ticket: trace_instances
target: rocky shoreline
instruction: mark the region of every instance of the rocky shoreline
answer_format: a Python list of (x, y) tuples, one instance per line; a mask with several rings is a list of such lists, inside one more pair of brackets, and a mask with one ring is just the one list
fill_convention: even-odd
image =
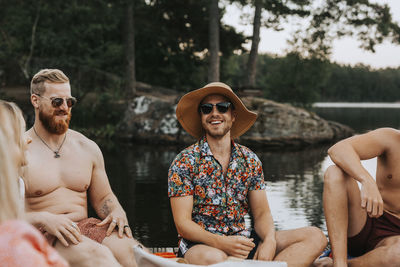
[[(314, 113), (301, 108), (294, 107), (290, 105), (278, 103), (273, 101), (258, 97), (247, 96), (241, 98), (248, 108), (258, 114), (257, 120), (250, 130), (237, 140), (242, 144), (254, 147), (281, 148), (296, 148), (325, 143), (331, 143), (350, 136), (355, 133), (352, 129), (336, 122), (328, 121), (324, 120)], [(174, 94), (170, 92), (166, 94), (152, 94), (146, 90), (139, 93), (139, 95), (129, 102), (123, 118), (118, 128), (117, 134), (117, 138), (128, 141), (133, 140), (141, 142), (156, 144), (190, 144), (196, 141), (182, 129), (176, 119), (175, 113), (176, 105), (181, 95)]]

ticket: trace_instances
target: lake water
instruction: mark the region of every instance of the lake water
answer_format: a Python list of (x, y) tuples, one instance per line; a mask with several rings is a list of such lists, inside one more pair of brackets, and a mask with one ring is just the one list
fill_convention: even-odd
[[(111, 144), (100, 145), (103, 151), (110, 182), (113, 189), (127, 213), (135, 237), (148, 246), (154, 247), (163, 246), (177, 246), (177, 234), (174, 226), (167, 193), (167, 173), (171, 162), (183, 147), (148, 146), (137, 144)], [(263, 162), (264, 173), (267, 184), (267, 195), (277, 230), (288, 229), (311, 225), (319, 227), (326, 233), (326, 227), (322, 207), (323, 171), (331, 164), (326, 155), (328, 146), (320, 146), (297, 151), (267, 151), (252, 148)], [(358, 107), (348, 108), (342, 107), (336, 108), (316, 107), (312, 110), (325, 119), (337, 121), (348, 125), (360, 133), (379, 127), (392, 127), (397, 128), (400, 124), (400, 109), (394, 108), (362, 108)], [(376, 161), (371, 160), (363, 163), (372, 174), (374, 172)]]

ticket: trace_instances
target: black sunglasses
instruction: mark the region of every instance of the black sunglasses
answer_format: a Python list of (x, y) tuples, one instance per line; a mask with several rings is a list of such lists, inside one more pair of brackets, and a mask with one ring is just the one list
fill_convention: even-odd
[(42, 96), (38, 94), (35, 94), (42, 98), (44, 98), (50, 100), (53, 107), (56, 108), (61, 106), (64, 102), (64, 99), (69, 109), (77, 103), (77, 101), (75, 97), (65, 98), (55, 97), (49, 98)]
[(212, 112), (213, 108), (213, 106), (216, 106), (218, 111), (223, 114), (227, 112), (230, 106), (232, 106), (233, 109), (233, 104), (229, 102), (219, 102), (221, 103), (213, 104), (209, 103), (201, 104), (199, 107), (199, 112), (203, 113), (204, 114), (209, 114)]

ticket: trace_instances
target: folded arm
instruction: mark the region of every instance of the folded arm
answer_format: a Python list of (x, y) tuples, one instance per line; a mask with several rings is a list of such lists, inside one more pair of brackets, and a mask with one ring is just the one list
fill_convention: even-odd
[(351, 137), (341, 141), (336, 144), (329, 149), (328, 153), (333, 162), (351, 177), (361, 183), (361, 206), (367, 210), (370, 217), (378, 217), (382, 215), (383, 211), (383, 201), (375, 180), (367, 170), (361, 165), (361, 160), (364, 160), (382, 156), (398, 143), (399, 139), (399, 132), (393, 129), (387, 128), (381, 128), (364, 134)]

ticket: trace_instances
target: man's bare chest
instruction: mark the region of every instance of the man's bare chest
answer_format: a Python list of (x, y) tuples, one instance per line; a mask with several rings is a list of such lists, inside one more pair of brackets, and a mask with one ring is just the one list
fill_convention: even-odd
[(44, 155), (46, 156), (36, 157), (28, 156), (28, 164), (24, 172), (24, 177), (26, 181), (26, 192), (27, 196), (41, 196), (49, 193), (61, 187), (70, 189), (79, 192), (86, 191), (90, 185), (93, 167), (91, 161), (79, 156), (71, 157), (67, 155), (63, 155), (59, 158), (53, 158), (55, 157)]

